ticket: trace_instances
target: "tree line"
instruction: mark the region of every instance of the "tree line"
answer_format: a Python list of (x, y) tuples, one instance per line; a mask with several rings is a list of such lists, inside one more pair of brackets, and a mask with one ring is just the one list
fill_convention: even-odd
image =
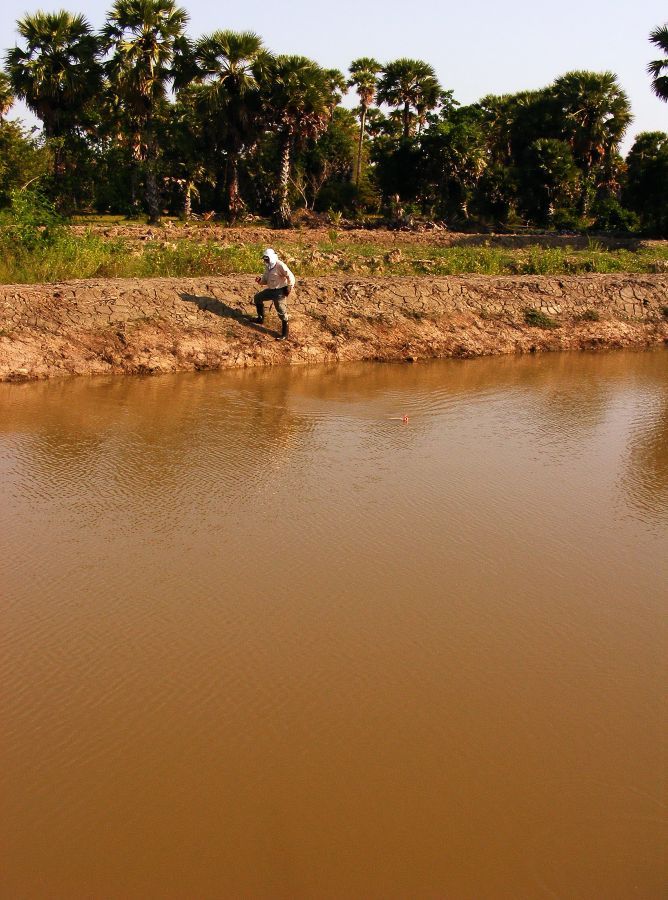
[[(477, 103), (463, 106), (441, 84), (428, 62), (404, 58), (382, 63), (368, 56), (352, 61), (347, 74), (298, 55), (273, 55), (256, 33), (216, 30), (195, 40), (186, 33), (188, 14), (171, 0), (116, 0), (97, 34), (83, 15), (62, 11), (28, 14), (16, 23), (21, 41), (6, 53), (0, 79), (0, 204), (7, 204), (13, 191), (34, 179), (63, 212), (147, 213), (152, 224), (165, 212), (190, 217), (194, 211), (217, 214), (231, 222), (251, 213), (271, 217), (278, 226), (290, 225), (296, 206), (359, 217), (385, 215), (401, 220), (417, 215), (444, 220), (453, 227), (529, 225), (562, 228), (590, 227), (668, 235), (668, 135), (662, 132), (641, 133), (624, 160), (618, 150), (632, 118), (629, 100), (612, 72), (568, 71), (545, 89), (484, 97)], [(668, 101), (668, 24), (649, 35), (663, 56), (647, 65), (653, 88), (661, 100)], [(24, 101), (43, 124), (40, 136), (5, 118), (16, 97)], [(353, 91), (359, 105), (353, 111), (340, 105), (346, 92)]]

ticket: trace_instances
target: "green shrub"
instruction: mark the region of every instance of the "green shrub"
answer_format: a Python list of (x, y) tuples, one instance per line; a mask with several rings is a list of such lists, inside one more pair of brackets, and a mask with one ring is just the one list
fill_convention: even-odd
[(564, 258), (563, 263), (565, 271), (571, 274), (586, 273), (596, 271), (596, 264), (594, 259), (585, 257), (582, 254), (578, 256), (575, 255)]
[(54, 243), (62, 234), (62, 220), (49, 200), (37, 190), (26, 188), (10, 191), (11, 202), (9, 208), (5, 210), (0, 218), (0, 242), (8, 249), (14, 252), (34, 250), (41, 245)]
[(592, 230), (598, 232), (604, 232), (614, 234), (630, 234), (640, 230), (640, 221), (637, 214), (623, 207), (615, 197), (608, 197), (599, 201), (595, 205), (593, 212), (595, 219)]
[(529, 307), (524, 310), (524, 319), (526, 324), (533, 327), (537, 327), (545, 329), (553, 329), (558, 327), (558, 323), (553, 319), (541, 311), (534, 308)]
[(568, 231), (581, 232), (587, 229), (587, 221), (573, 210), (568, 208), (561, 208), (556, 210), (552, 218), (551, 223), (554, 228), (561, 231)]

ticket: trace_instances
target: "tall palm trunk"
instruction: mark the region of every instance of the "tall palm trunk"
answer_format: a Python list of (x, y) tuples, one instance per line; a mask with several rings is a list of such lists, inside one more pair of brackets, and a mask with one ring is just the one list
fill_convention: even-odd
[(276, 221), (279, 227), (288, 227), (291, 223), (291, 211), (288, 197), (288, 193), (290, 170), (290, 156), (291, 152), (292, 134), (288, 129), (283, 136), (283, 141), (281, 149), (281, 162), (279, 182), (279, 200), (276, 217)]
[[(128, 218), (132, 217), (135, 218), (139, 216), (141, 207), (140, 199), (141, 187), (141, 175), (143, 151), (141, 134), (134, 126), (129, 137), (129, 148), (130, 152), (129, 171), (130, 207), (128, 213)], [(123, 134), (118, 137), (119, 143), (123, 141)]]
[(192, 213), (192, 191), (194, 184), (191, 179), (186, 179), (185, 183), (184, 192), (183, 219), (187, 222), (191, 219)]
[(356, 177), (355, 181), (356, 187), (359, 187), (361, 173), (361, 169), (363, 146), (365, 131), (367, 108), (365, 104), (362, 104), (361, 110), (360, 131), (358, 145), (358, 152), (356, 170)]
[(54, 176), (58, 181), (62, 181), (66, 174), (66, 162), (64, 145), (60, 141), (56, 140), (53, 144), (54, 160)]
[(150, 114), (146, 124), (145, 137), (146, 154), (145, 181), (145, 195), (147, 207), (149, 215), (149, 225), (155, 225), (160, 224), (160, 200), (157, 182), (156, 173), (157, 150), (153, 125), (152, 118)]
[(234, 222), (238, 219), (243, 205), (240, 194), (239, 185), (239, 175), (238, 154), (236, 151), (231, 153), (229, 157), (227, 177), (227, 208), (229, 221)]
[(588, 215), (592, 197), (594, 190), (594, 180), (593, 175), (594, 165), (593, 154), (590, 152), (585, 155), (582, 166), (583, 171), (582, 186), (577, 206), (579, 214), (584, 217)]
[(408, 101), (404, 103), (403, 114), (403, 137), (408, 139), (410, 132), (410, 104)]
[(53, 119), (44, 116), (44, 134), (53, 154), (53, 176), (57, 184), (62, 181), (65, 174), (64, 142), (59, 134), (58, 136), (56, 125)]
[(148, 224), (152, 225), (156, 225), (160, 224), (160, 213), (159, 194), (153, 159), (147, 160), (146, 177), (146, 200), (149, 216)]

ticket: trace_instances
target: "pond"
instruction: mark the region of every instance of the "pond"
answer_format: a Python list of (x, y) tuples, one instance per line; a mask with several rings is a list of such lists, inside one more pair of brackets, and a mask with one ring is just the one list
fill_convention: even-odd
[(15, 898), (449, 898), (554, 897), (658, 900), (665, 886), (660, 787), (664, 754), (665, 607), (668, 579), (668, 353), (663, 351), (270, 370), (144, 378), (82, 379), (0, 386), (0, 592), (3, 602), (0, 674), (3, 686), (1, 894)]

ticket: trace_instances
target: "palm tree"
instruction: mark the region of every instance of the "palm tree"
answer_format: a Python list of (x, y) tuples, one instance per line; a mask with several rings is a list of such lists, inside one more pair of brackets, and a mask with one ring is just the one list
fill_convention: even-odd
[[(6, 65), (14, 95), (25, 101), (30, 110), (42, 121), (46, 139), (63, 139), (83, 120), (85, 107), (100, 89), (100, 66), (98, 60), (99, 44), (84, 16), (61, 11), (53, 13), (38, 12), (17, 21), (17, 30), (25, 42), (25, 49), (17, 46), (6, 53)], [(57, 177), (64, 174), (64, 159), (62, 143), (55, 140), (54, 173)]]
[(570, 144), (574, 159), (583, 173), (583, 188), (580, 200), (580, 212), (586, 216), (591, 192), (596, 186), (597, 178), (616, 152), (632, 119), (629, 102), (626, 94), (620, 87), (614, 74), (610, 72), (598, 73), (583, 71), (572, 71), (556, 79), (551, 89), (551, 94), (557, 105), (561, 126), (561, 137)]
[(155, 169), (157, 150), (155, 139), (155, 121), (156, 109), (165, 98), (167, 85), (171, 78), (175, 56), (184, 40), (183, 29), (189, 17), (184, 9), (176, 6), (173, 0), (116, 0), (109, 13), (102, 33), (105, 49), (113, 54), (105, 66), (113, 90), (118, 93), (130, 119), (135, 122), (146, 167), (146, 198), (150, 224), (157, 224), (160, 219), (159, 195)]
[(343, 73), (337, 69), (325, 69), (324, 73), (330, 97), (329, 102), (330, 123), (333, 119), (335, 110), (341, 101), (343, 96), (347, 91), (348, 86), (347, 81)]
[(442, 91), (432, 66), (423, 61), (402, 58), (386, 65), (379, 83), (377, 93), (377, 101), (396, 107), (402, 107), (402, 117), (403, 137), (408, 138), (411, 134), (413, 121), (417, 121), (419, 128), (423, 123), (427, 112), (438, 105)]
[(14, 97), (9, 78), (4, 72), (0, 71), (0, 123), (9, 111), (14, 103)]
[(304, 57), (292, 55), (283, 55), (275, 58), (267, 68), (265, 84), (265, 101), (269, 122), (277, 128), (280, 149), (279, 191), (275, 222), (281, 227), (290, 226), (291, 212), (288, 196), (288, 189), (291, 171), (291, 151), (297, 140), (315, 139), (327, 129), (331, 96), (327, 75), (316, 63)]
[(348, 87), (355, 87), (360, 103), (360, 126), (355, 177), (355, 184), (359, 188), (366, 122), (369, 108), (374, 103), (378, 82), (377, 76), (382, 70), (381, 64), (373, 58), (363, 57), (355, 60), (350, 64), (349, 71), (351, 76), (348, 82)]
[(652, 88), (655, 94), (661, 99), (668, 102), (668, 23), (652, 31), (650, 35), (650, 39), (664, 54), (663, 58), (652, 61), (648, 65), (648, 71), (652, 78)]
[(516, 95), (505, 95), (487, 95), (480, 100), (477, 105), (482, 110), (485, 122), (486, 140), (492, 162), (505, 166), (512, 165), (512, 142), (513, 128), (516, 118), (516, 110), (517, 102)]
[(261, 118), (260, 80), (270, 61), (270, 57), (258, 35), (252, 32), (219, 31), (200, 39), (195, 46), (194, 56), (199, 80), (203, 82), (201, 112), (211, 120), (213, 132), (227, 157), (226, 194), (227, 213), (231, 222), (236, 219), (244, 206), (239, 189), (239, 164), (242, 154), (254, 144), (259, 133)]
[(202, 104), (199, 96), (203, 90), (200, 85), (193, 84), (189, 87), (181, 89), (168, 117), (163, 124), (164, 128), (161, 132), (164, 156), (169, 174), (168, 180), (182, 195), (181, 217), (187, 222), (192, 216), (192, 199), (199, 197), (198, 185), (204, 183), (213, 184), (212, 173), (202, 152), (204, 121), (200, 113)]

